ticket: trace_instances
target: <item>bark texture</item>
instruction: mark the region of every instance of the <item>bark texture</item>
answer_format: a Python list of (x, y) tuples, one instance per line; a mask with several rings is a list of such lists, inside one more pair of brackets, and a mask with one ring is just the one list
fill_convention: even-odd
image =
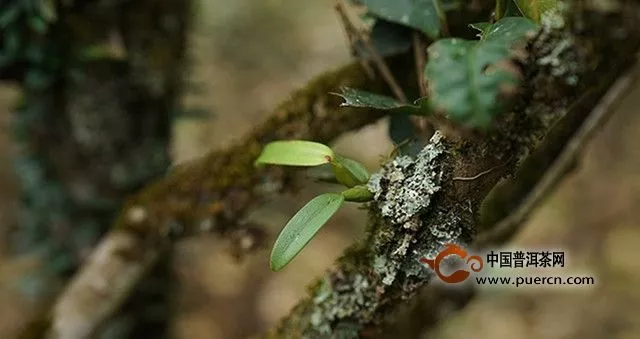
[[(376, 337), (385, 323), (393, 319), (397, 309), (410, 299), (433, 278), (433, 274), (419, 263), (421, 256), (433, 257), (444, 244), (452, 242), (471, 245), (481, 223), (485, 221), (484, 229), (488, 229), (515, 208), (541, 176), (613, 81), (634, 61), (640, 40), (640, 32), (636, 26), (640, 5), (634, 1), (619, 1), (614, 10), (603, 11), (601, 5), (585, 1), (572, 1), (569, 8), (556, 17), (545, 21), (539, 34), (529, 42), (526, 59), (522, 66), (525, 84), (512, 111), (500, 117), (494, 130), (484, 135), (462, 139), (455, 136), (436, 136), (416, 160), (397, 158), (383, 167), (372, 182), (376, 191), (381, 193), (371, 205), (367, 237), (349, 250), (328, 273), (310, 287), (309, 297), (298, 304), (271, 334), (271, 338), (341, 338)], [(474, 180), (460, 181), (455, 177), (470, 177), (491, 168), (495, 170)], [(502, 181), (506, 182), (493, 192), (493, 188)]]

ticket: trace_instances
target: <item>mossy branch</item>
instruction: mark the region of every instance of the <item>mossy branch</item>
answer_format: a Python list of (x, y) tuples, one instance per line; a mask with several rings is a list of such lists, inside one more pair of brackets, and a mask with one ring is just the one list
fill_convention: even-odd
[[(444, 243), (452, 242), (472, 245), (481, 220), (489, 220), (480, 214), (480, 206), (497, 184), (507, 178), (513, 178), (512, 183), (523, 188), (501, 196), (521, 201), (540, 179), (539, 175), (524, 175), (518, 169), (527, 169), (544, 173), (561, 151), (617, 77), (630, 66), (640, 45), (640, 31), (636, 24), (640, 11), (640, 5), (634, 1), (624, 1), (616, 11), (604, 13), (581, 1), (574, 1), (569, 15), (547, 23), (537, 37), (531, 41), (523, 69), (526, 76), (525, 86), (513, 111), (501, 117), (495, 129), (488, 134), (469, 140), (436, 136), (416, 160), (397, 158), (385, 165), (370, 183), (377, 200), (371, 204), (367, 237), (349, 249), (326, 275), (311, 285), (308, 297), (297, 305), (268, 337), (275, 338), (327, 337), (338, 338), (378, 337), (385, 324), (394, 320), (395, 311), (430, 281), (433, 275), (417, 261), (420, 257), (433, 257)], [(546, 149), (548, 161), (537, 162), (542, 165), (536, 169), (525, 165), (530, 154), (541, 160)], [(474, 180), (459, 181), (455, 177), (469, 177), (491, 168), (495, 169)], [(510, 214), (516, 207), (512, 206), (498, 213)], [(490, 229), (495, 222), (484, 226)], [(424, 316), (420, 321), (429, 322)]]
[[(270, 117), (234, 146), (220, 151), (214, 151), (202, 158), (176, 167), (164, 178), (160, 179), (127, 201), (112, 231), (105, 236), (89, 260), (60, 297), (51, 314), (51, 335), (55, 338), (84, 338), (91, 335), (124, 302), (131, 291), (158, 257), (175, 239), (205, 232), (214, 232), (228, 236), (243, 229), (240, 223), (252, 207), (258, 206), (266, 196), (292, 188), (295, 172), (272, 167), (257, 170), (253, 164), (264, 144), (277, 139), (304, 139), (328, 143), (345, 132), (357, 129), (382, 117), (385, 112), (358, 108), (339, 108), (340, 98), (329, 93), (338, 91), (340, 87), (348, 86), (386, 93), (390, 92), (382, 78), (370, 79), (360, 65), (352, 64), (318, 77), (293, 94), (291, 98), (275, 109)], [(399, 74), (411, 74), (408, 55), (387, 59), (389, 66)], [(415, 79), (402, 79), (403, 84), (415, 84)]]

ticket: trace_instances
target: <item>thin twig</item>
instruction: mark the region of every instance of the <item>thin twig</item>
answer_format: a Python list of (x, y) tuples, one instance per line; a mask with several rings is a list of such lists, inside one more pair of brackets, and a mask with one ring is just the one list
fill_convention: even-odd
[(505, 166), (511, 161), (512, 157), (511, 156), (508, 160), (501, 164), (488, 169), (488, 170), (483, 171), (473, 176), (469, 177), (453, 177), (452, 180), (455, 181), (472, 181), (477, 179), (501, 167)]
[(356, 46), (358, 39), (358, 35), (357, 30), (346, 15), (338, 15), (344, 31), (346, 39), (349, 45), (349, 47), (352, 57), (356, 58), (365, 71), (367, 75), (370, 79), (373, 79), (375, 75), (374, 71), (370, 64), (368, 60), (361, 58), (358, 54)]
[(448, 21), (446, 17), (446, 14), (442, 8), (442, 7), (439, 0), (433, 0), (441, 25), (441, 36), (446, 37), (450, 36), (450, 32), (448, 24)]
[(343, 23), (347, 26), (346, 30), (354, 33), (358, 40), (362, 42), (364, 46), (371, 55), (374, 63), (398, 100), (403, 103), (407, 103), (408, 101), (406, 96), (388, 67), (381, 56), (371, 42), (368, 37), (355, 27), (347, 15), (345, 6), (341, 0), (336, 0), (335, 8)]
[(485, 175), (491, 172), (502, 165), (500, 165), (481, 172), (471, 177), (455, 177), (451, 179), (454, 181), (472, 181), (477, 179), (484, 175)]
[(611, 87), (567, 144), (564, 149), (542, 178), (523, 202), (515, 211), (503, 219), (490, 230), (478, 236), (474, 245), (479, 248), (485, 247), (498, 242), (506, 236), (514, 233), (546, 196), (553, 190), (556, 185), (570, 169), (578, 155), (593, 137), (595, 133), (610, 117), (614, 113), (620, 102), (635, 86), (640, 72), (640, 65), (637, 64), (634, 68), (619, 78)]
[(413, 31), (413, 39), (414, 55), (418, 85), (421, 97), (427, 96), (428, 91), (427, 90), (426, 80), (424, 76), (424, 67), (426, 63), (426, 52), (424, 43), (422, 38), (422, 34), (417, 31)]
[[(424, 75), (424, 69), (426, 62), (426, 48), (423, 39), (423, 35), (418, 31), (414, 31), (412, 37), (415, 65), (416, 75), (420, 96), (420, 97), (424, 97), (428, 95), (428, 90), (425, 76)], [(432, 123), (429, 118), (416, 116), (411, 116), (410, 119), (414, 126), (417, 135), (426, 140), (427, 140), (432, 136), (435, 131)]]

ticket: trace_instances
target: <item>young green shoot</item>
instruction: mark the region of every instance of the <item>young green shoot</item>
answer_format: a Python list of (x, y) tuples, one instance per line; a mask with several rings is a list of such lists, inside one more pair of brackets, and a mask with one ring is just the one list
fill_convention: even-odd
[(279, 271), (289, 263), (309, 242), (345, 201), (356, 202), (367, 202), (372, 200), (373, 195), (365, 186), (371, 176), (364, 166), (356, 161), (339, 155), (326, 145), (308, 141), (292, 140), (290, 141), (276, 141), (268, 144), (255, 162), (256, 165), (314, 166), (329, 164), (337, 181), (349, 189), (339, 193), (324, 193), (311, 200), (292, 217), (279, 234), (274, 244), (270, 257), (270, 266), (273, 271)]

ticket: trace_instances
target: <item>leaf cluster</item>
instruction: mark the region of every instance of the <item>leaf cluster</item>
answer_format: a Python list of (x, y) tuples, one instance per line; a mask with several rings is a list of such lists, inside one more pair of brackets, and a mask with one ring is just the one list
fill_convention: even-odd
[(408, 0), (395, 2), (380, 0), (362, 0), (370, 15), (377, 18), (371, 37), (375, 45), (384, 52), (406, 49), (408, 37), (390, 39), (391, 34), (382, 34), (381, 28), (400, 26), (412, 29), (427, 36), (432, 42), (427, 49), (427, 60), (422, 71), (422, 80), (428, 84), (429, 94), (408, 103), (400, 102), (390, 97), (345, 87), (340, 95), (345, 99), (343, 106), (367, 107), (391, 111), (395, 114), (422, 115), (442, 114), (456, 124), (474, 128), (488, 128), (495, 117), (506, 109), (510, 95), (516, 92), (522, 79), (518, 68), (511, 60), (529, 35), (535, 33), (542, 15), (556, 6), (556, 0), (497, 0), (494, 14), (495, 22), (469, 23), (470, 27), (480, 31), (476, 39), (470, 40), (454, 37), (443, 37), (447, 11), (456, 9), (463, 5), (456, 1), (422, 0)]
[(364, 186), (369, 180), (370, 175), (364, 166), (357, 161), (338, 155), (328, 146), (315, 142), (299, 140), (290, 140), (288, 141), (277, 141), (267, 144), (255, 162), (256, 165), (276, 165), (309, 167), (313, 166), (330, 165), (337, 182), (347, 187), (343, 192), (321, 194), (310, 201), (293, 216), (281, 231), (274, 244), (270, 259), (271, 270), (277, 271), (283, 268), (298, 254), (345, 201), (360, 202), (366, 202), (371, 200), (374, 195)]

